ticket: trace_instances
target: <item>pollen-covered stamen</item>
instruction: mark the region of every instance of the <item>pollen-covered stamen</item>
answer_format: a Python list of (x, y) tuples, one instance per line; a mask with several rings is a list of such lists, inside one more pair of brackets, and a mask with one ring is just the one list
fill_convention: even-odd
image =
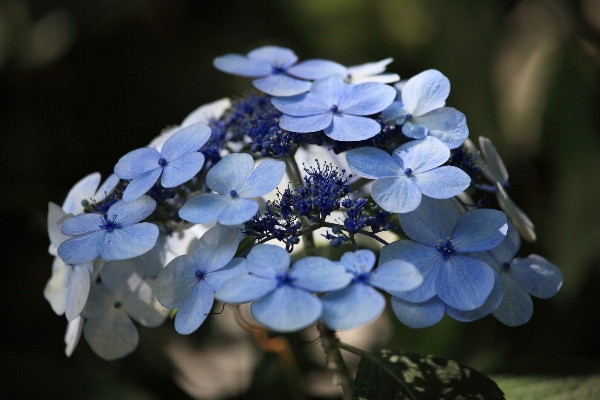
[(117, 309), (121, 308), (122, 304), (121, 302), (117, 301), (116, 301), (113, 306), (116, 310)]
[(443, 258), (446, 258), (458, 252), (454, 249), (454, 242), (449, 238), (451, 237), (447, 237), (445, 241), (444, 240), (440, 240), (437, 242), (441, 243), (435, 248), (441, 253), (442, 253)]
[(331, 112), (336, 113), (338, 112), (338, 106), (335, 104), (331, 106), (330, 109)]
[(236, 190), (231, 190), (230, 192), (230, 196), (232, 197), (236, 197), (238, 195)]
[(410, 176), (412, 173), (413, 172), (411, 168), (407, 168), (402, 171), (406, 174), (404, 175)]
[(296, 279), (290, 276), (287, 271), (282, 273), (281, 273), (276, 276), (277, 284), (278, 288), (284, 285), (287, 285), (291, 286)]
[(502, 268), (504, 271), (508, 271), (509, 270), (511, 266), (510, 263), (506, 262), (505, 262), (503, 263), (502, 264)]
[(163, 167), (167, 164), (167, 160), (165, 158), (161, 157), (158, 161), (158, 164)]
[(113, 231), (113, 229), (120, 228), (121, 224), (117, 222), (116, 221), (117, 215), (113, 215), (112, 219), (109, 219), (107, 215), (102, 215), (101, 217), (102, 225), (99, 226), (100, 228), (105, 230), (109, 232)]
[(205, 271), (199, 270), (199, 269), (195, 271), (195, 276), (197, 280), (203, 280), (205, 277)]

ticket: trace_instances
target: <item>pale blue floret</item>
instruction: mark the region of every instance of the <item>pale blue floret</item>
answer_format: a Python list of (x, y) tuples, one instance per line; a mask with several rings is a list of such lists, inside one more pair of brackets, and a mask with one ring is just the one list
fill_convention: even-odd
[(437, 200), (424, 196), (419, 207), (415, 211), (399, 215), (400, 224), (407, 236), (414, 240), (401, 240), (385, 246), (381, 250), (380, 263), (393, 259), (400, 259), (415, 265), (424, 278), (423, 284), (418, 289), (394, 295), (404, 300), (414, 303), (422, 303), (437, 295), (447, 305), (460, 311), (470, 311), (481, 307), (488, 298), (494, 286), (495, 276), (493, 269), (486, 263), (468, 256), (471, 252), (488, 250), (498, 245), (505, 238), (508, 228), (506, 216), (501, 211), (486, 209), (473, 210), (460, 214), (451, 199)]
[(524, 258), (514, 258), (521, 246), (519, 234), (512, 224), (509, 224), (508, 232), (504, 241), (498, 246), (485, 252), (472, 253), (471, 257), (484, 261), (492, 267), (499, 275), (504, 293), (504, 298), (497, 309), (492, 313), (499, 321), (510, 326), (518, 326), (528, 322), (533, 313), (533, 303), (530, 296), (541, 298), (550, 298), (558, 292), (563, 282), (562, 274), (557, 267), (540, 256), (534, 254)]
[(290, 96), (299, 94), (308, 91), (312, 82), (295, 78), (289, 75), (289, 68), (297, 62), (298, 58), (292, 50), (276, 46), (264, 46), (249, 52), (246, 56), (235, 54), (228, 54), (214, 59), (213, 64), (218, 70), (240, 76), (258, 78), (252, 82), (255, 87), (263, 92), (273, 96)]
[(410, 138), (421, 139), (430, 135), (438, 138), (451, 149), (461, 146), (469, 134), (464, 114), (451, 107), (445, 107), (445, 103), (450, 91), (450, 81), (437, 70), (427, 70), (409, 79), (403, 86), (401, 92), (401, 103), (396, 102), (383, 112), (383, 118), (394, 120), (398, 125), (402, 125), (402, 132)]
[(321, 318), (328, 327), (335, 330), (344, 329), (353, 329), (372, 321), (383, 312), (386, 302), (384, 297), (376, 288), (382, 289), (389, 293), (395, 293), (413, 289), (419, 286), (422, 282), (422, 277), (416, 268), (411, 264), (398, 260), (391, 260), (373, 270), (376, 260), (375, 254), (369, 250), (359, 250), (355, 252), (348, 252), (343, 255), (339, 263), (353, 276), (352, 283), (347, 287), (341, 290), (327, 294), (321, 298), (323, 305), (323, 314)]
[(288, 73), (300, 78), (310, 80), (314, 80), (321, 79), (333, 74), (341, 74), (346, 82), (356, 84), (368, 82), (390, 83), (398, 81), (401, 78), (396, 73), (383, 73), (387, 65), (393, 62), (393, 58), (388, 58), (377, 62), (373, 62), (350, 67), (346, 67), (338, 63), (332, 61), (319, 59), (313, 59), (304, 61), (297, 64), (288, 69)]
[(144, 276), (130, 263), (117, 263), (112, 265), (108, 262), (103, 268), (100, 275), (102, 283), (92, 284), (89, 296), (82, 315), (86, 320), (83, 333), (86, 340), (94, 352), (106, 360), (112, 360), (121, 358), (134, 351), (137, 346), (139, 339), (138, 331), (131, 319), (132, 318), (142, 325), (149, 327), (157, 327), (165, 321), (165, 314), (156, 309), (153, 305), (148, 303), (144, 291), (139, 290), (144, 284)]
[(278, 110), (284, 113), (280, 120), (280, 127), (289, 131), (303, 133), (313, 132), (324, 130), (325, 134), (334, 140), (345, 141), (357, 141), (371, 138), (381, 131), (381, 125), (374, 120), (363, 116), (378, 113), (390, 105), (397, 93), (392, 87), (379, 83), (371, 82), (355, 85), (344, 83), (342, 75), (334, 74), (322, 79), (316, 80), (312, 85), (308, 93), (290, 97), (274, 97), (271, 102)]
[(99, 203), (106, 199), (106, 197), (112, 193), (119, 182), (119, 178), (113, 174), (109, 176), (103, 184), (99, 188), (101, 177), (100, 173), (96, 172), (86, 176), (76, 183), (68, 193), (62, 206), (63, 211), (67, 214), (79, 215), (84, 212), (84, 205), (86, 202)]
[(434, 137), (427, 137), (420, 140), (415, 140), (400, 146), (390, 155), (384, 151), (373, 147), (363, 147), (348, 151), (346, 159), (351, 170), (357, 175), (371, 179), (376, 179), (371, 190), (373, 199), (380, 207), (389, 212), (405, 213), (415, 210), (420, 204), (422, 195), (440, 199), (453, 197), (469, 187), (471, 179), (462, 169), (451, 166), (440, 166), (448, 160), (451, 151), (439, 140)]
[(322, 312), (322, 302), (312, 293), (331, 292), (341, 289), (349, 284), (353, 275), (345, 271), (343, 266), (322, 257), (306, 257), (299, 260), (289, 269), (290, 257), (287, 251), (277, 246), (262, 244), (254, 247), (247, 256), (247, 264), (250, 275), (237, 277), (225, 283), (215, 295), (218, 300), (232, 304), (252, 303), (250, 309), (254, 319), (269, 329), (280, 332), (292, 332), (308, 327), (318, 320)]
[(106, 215), (92, 214), (84, 214), (67, 219), (63, 224), (61, 231), (64, 235), (73, 236), (59, 245), (58, 254), (67, 264), (77, 264), (95, 259), (97, 257), (107, 260), (114, 260), (131, 258), (143, 254), (154, 247), (159, 233), (158, 227), (154, 224), (140, 221), (150, 216), (156, 207), (156, 202), (148, 196), (143, 196), (131, 202), (119, 201), (110, 207)]
[(240, 229), (217, 225), (206, 232), (195, 245), (193, 256), (183, 255), (172, 260), (158, 275), (154, 283), (154, 292), (159, 302), (165, 307), (171, 309), (179, 308), (175, 320), (175, 329), (181, 334), (190, 334), (199, 328), (211, 311), (214, 301), (214, 292), (219, 289), (228, 280), (240, 275), (247, 275), (246, 261), (242, 258), (233, 258), (237, 249), (241, 236)]
[(147, 147), (138, 149), (130, 152), (121, 158), (114, 168), (115, 174), (122, 179), (131, 180), (123, 194), (123, 201), (132, 201), (142, 196), (148, 192), (160, 177), (162, 187), (171, 188), (183, 184), (195, 176), (200, 170), (204, 163), (204, 155), (198, 151), (210, 138), (211, 131), (209, 127), (202, 123), (197, 123), (181, 129), (168, 139), (162, 147), (160, 152), (153, 148)]
[(283, 177), (285, 170), (285, 162), (268, 159), (262, 162), (253, 170), (254, 160), (251, 155), (236, 152), (225, 157), (209, 170), (206, 177), (206, 186), (217, 193), (203, 193), (189, 199), (179, 211), (179, 216), (188, 221), (199, 224), (212, 222), (216, 220), (223, 225), (236, 225), (250, 220), (258, 210), (258, 203), (250, 198), (265, 195), (277, 187)]

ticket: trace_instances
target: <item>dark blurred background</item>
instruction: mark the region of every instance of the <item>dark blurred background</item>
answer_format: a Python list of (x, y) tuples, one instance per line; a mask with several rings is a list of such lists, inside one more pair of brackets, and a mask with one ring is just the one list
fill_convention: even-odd
[[(391, 331), (384, 346), (452, 358), (490, 374), (587, 374), (598, 370), (600, 317), (600, 135), (599, 130), (600, 0), (453, 1), (429, 0), (266, 0), (244, 1), (143, 0), (0, 0), (0, 150), (2, 157), (0, 196), (3, 255), (1, 279), (3, 316), (0, 344), (2, 387), (12, 398), (146, 399), (225, 398), (288, 398), (277, 358), (259, 353), (249, 365), (247, 381), (236, 391), (202, 391), (202, 378), (218, 381), (219, 377), (203, 372), (187, 376), (182, 370), (204, 367), (210, 369), (219, 357), (203, 358), (211, 349), (201, 336), (210, 332), (210, 324), (187, 338), (177, 337), (170, 322), (155, 330), (140, 329), (140, 346), (134, 354), (117, 362), (105, 362), (94, 355), (83, 339), (70, 359), (65, 356), (63, 342), (66, 319), (55, 315), (41, 293), (52, 271), (45, 222), (48, 200), (61, 204), (74, 182), (96, 170), (107, 176), (120, 156), (151, 141), (166, 126), (178, 123), (199, 105), (229, 96), (235, 96), (250, 88), (250, 80), (229, 76), (212, 68), (212, 58), (227, 53), (243, 53), (268, 43), (292, 48), (301, 58), (327, 58), (349, 66), (394, 56), (388, 70), (407, 78), (430, 67), (441, 70), (453, 84), (448, 104), (466, 114), (472, 140), (481, 134), (493, 140), (511, 173), (509, 194), (534, 222), (539, 241), (524, 244), (520, 256), (539, 253), (561, 268), (566, 283), (555, 298), (543, 301), (534, 299), (535, 311), (530, 323), (510, 329), (491, 317), (465, 325), (446, 317), (438, 326), (412, 331), (390, 317)], [(304, 378), (319, 375), (323, 367), (317, 360), (299, 365)], [(335, 396), (326, 382), (308, 392), (312, 398)], [(299, 358), (305, 345), (290, 338)], [(226, 387), (240, 379), (222, 376)]]

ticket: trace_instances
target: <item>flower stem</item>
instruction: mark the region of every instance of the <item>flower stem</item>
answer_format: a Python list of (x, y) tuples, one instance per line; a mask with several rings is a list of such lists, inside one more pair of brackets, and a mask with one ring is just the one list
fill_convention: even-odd
[[(360, 230), (356, 232), (356, 233), (364, 235), (369, 237), (383, 244), (387, 246), (388, 242), (382, 239), (375, 234), (364, 230)], [(337, 226), (338, 227), (343, 231), (347, 232), (351, 232), (343, 225), (330, 223), (324, 221), (319, 224), (321, 225), (319, 226), (332, 228)]]
[(326, 357), (326, 364), (335, 374), (338, 380), (338, 384), (342, 387), (343, 395), (343, 400), (348, 400), (352, 399), (353, 383), (352, 379), (345, 363), (342, 357), (339, 349), (341, 343), (335, 334), (335, 332), (326, 327), (322, 322), (317, 322), (317, 328), (320, 333), (321, 341)]

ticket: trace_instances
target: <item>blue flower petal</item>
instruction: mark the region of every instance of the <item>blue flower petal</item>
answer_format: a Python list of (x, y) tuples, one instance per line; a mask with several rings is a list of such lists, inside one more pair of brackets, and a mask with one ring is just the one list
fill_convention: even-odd
[(326, 108), (329, 109), (334, 105), (340, 107), (340, 103), (343, 97), (352, 86), (348, 84), (344, 83), (342, 75), (334, 74), (322, 79), (314, 81), (310, 90), (310, 94), (320, 99)]
[(219, 290), (214, 294), (217, 300), (230, 304), (241, 304), (246, 303), (260, 299), (273, 291), (278, 287), (278, 283), (276, 279), (249, 275), (243, 275), (229, 280), (223, 284)]
[(354, 284), (344, 289), (328, 294), (321, 298), (323, 305), (323, 312), (321, 318), (326, 325), (331, 329), (336, 330), (353, 329), (366, 324), (377, 318), (384, 310), (386, 303), (384, 296), (371, 286), (364, 284)]
[[(140, 255), (152, 249), (154, 246), (158, 237), (159, 231), (158, 227), (154, 224), (150, 223), (140, 223), (133, 225), (128, 225), (114, 230), (105, 234), (103, 246), (99, 256), (106, 260), (115, 260), (132, 258)], [(95, 235), (101, 232), (90, 234)]]
[[(403, 119), (407, 111), (403, 109), (403, 104), (399, 101), (393, 101), (386, 109), (382, 111), (382, 119), (391, 123), (394, 124), (395, 120), (401, 118)], [(404, 121), (401, 122), (404, 123)]]
[(293, 285), (311, 292), (327, 292), (339, 290), (349, 284), (353, 275), (345, 271), (344, 267), (340, 263), (335, 263), (323, 257), (305, 257), (297, 261), (291, 268), (290, 276), (296, 279), (293, 283)]
[(532, 242), (536, 240), (536, 235), (533, 224), (527, 216), (512, 200), (498, 181), (496, 184), (497, 189), (496, 196), (500, 207), (506, 214), (509, 219), (514, 225), (521, 236), (526, 240)]
[(522, 288), (506, 273), (500, 273), (500, 278), (502, 282), (504, 296), (502, 301), (498, 308), (492, 313), (499, 321), (508, 326), (519, 326), (524, 324), (530, 320), (533, 314), (533, 303), (529, 294)]
[(479, 144), (484, 158), (486, 162), (483, 167), (483, 173), (491, 182), (499, 182), (500, 184), (504, 184), (508, 181), (509, 177), (507, 170), (495, 147), (490, 140), (480, 135), (479, 140)]
[(175, 318), (175, 328), (178, 333), (183, 334), (189, 334), (195, 331), (199, 328), (211, 311), (214, 301), (214, 293), (212, 289), (204, 280), (199, 280), (194, 286), (179, 308)]
[(106, 199), (106, 196), (111, 194), (114, 190), (118, 184), (121, 179), (113, 173), (106, 180), (98, 189), (95, 194), (93, 199), (97, 202), (100, 202)]
[[(508, 225), (508, 230), (505, 239), (497, 246), (482, 254), (486, 254), (487, 253), (493, 255), (493, 259), (497, 260), (496, 263), (500, 265), (505, 262), (510, 263), (518, 252), (521, 246), (521, 240), (519, 234), (513, 225), (510, 222)], [(473, 253), (476, 254), (481, 254), (483, 253)]]
[(101, 178), (100, 173), (96, 172), (85, 176), (73, 186), (68, 193), (62, 206), (62, 208), (66, 214), (70, 213), (76, 215), (83, 212), (83, 208), (80, 201), (93, 197), (100, 182)]
[(421, 116), (414, 117), (413, 123), (422, 125), (427, 127), (430, 135), (437, 138), (445, 144), (450, 150), (461, 146), (470, 134), (466, 122), (466, 118), (464, 114), (451, 107), (441, 107)]
[(371, 192), (373, 199), (380, 207), (389, 212), (403, 213), (407, 213), (417, 209), (421, 201), (422, 196), (421, 191), (417, 184), (412, 180), (406, 176), (400, 176), (398, 177), (387, 177), (378, 179), (372, 184)]
[(316, 322), (321, 315), (322, 309), (322, 303), (316, 296), (303, 290), (284, 285), (261, 299), (253, 302), (250, 308), (253, 318), (261, 324), (269, 329), (279, 332), (293, 332), (307, 327)]
[(511, 264), (509, 272), (510, 276), (525, 290), (530, 294), (539, 298), (549, 298), (555, 295), (559, 290), (563, 283), (563, 279), (562, 274), (556, 266), (540, 256), (533, 254), (525, 258), (517, 258)]
[(241, 198), (232, 198), (232, 199), (224, 210), (219, 214), (218, 221), (220, 224), (229, 226), (241, 224), (251, 219), (257, 212), (259, 208), (258, 203), (253, 200)]
[(206, 185), (212, 190), (224, 195), (229, 195), (231, 190), (238, 190), (253, 172), (254, 160), (252, 156), (248, 154), (238, 153), (234, 153), (226, 156), (210, 169), (206, 177)]
[(105, 231), (99, 231), (84, 235), (72, 237), (61, 244), (58, 248), (58, 254), (65, 263), (70, 264), (78, 264), (95, 259), (100, 253), (102, 249), (105, 233)]
[(212, 271), (205, 276), (205, 280), (215, 292), (222, 287), (224, 283), (234, 278), (239, 276), (248, 274), (248, 271), (245, 258), (235, 257), (222, 268), (217, 270)]
[(443, 318), (446, 307), (444, 303), (436, 296), (426, 301), (419, 303), (414, 303), (403, 300), (393, 296), (391, 300), (392, 309), (399, 320), (408, 327), (418, 329), (432, 326), (438, 323)]
[(67, 296), (66, 301), (65, 314), (68, 321), (71, 321), (78, 317), (83, 309), (87, 300), (90, 289), (91, 279), (90, 270), (84, 266), (76, 266), (72, 268), (72, 272), (70, 276)]
[(375, 254), (370, 250), (363, 249), (365, 250), (358, 250), (354, 252), (347, 252), (342, 255), (340, 262), (345, 268), (345, 270), (354, 274), (358, 274), (367, 273), (371, 272), (374, 266), (375, 266), (376, 258)]
[(346, 155), (346, 160), (352, 172), (360, 176), (371, 179), (375, 179), (385, 177), (402, 176), (404, 173), (396, 161), (385, 151), (372, 147), (360, 147), (360, 148), (349, 150)]
[(493, 288), (495, 279), (494, 271), (486, 264), (481, 261), (460, 255), (453, 255), (444, 260), (442, 265), (437, 272), (435, 285), (437, 294), (443, 302), (452, 307), (459, 310), (473, 310), (482, 306), (490, 294)]
[[(417, 139), (422, 139), (427, 136), (429, 131), (425, 125), (416, 124), (408, 121), (403, 123), (402, 128), (402, 133), (406, 136), (410, 138)], [(397, 124), (400, 124), (399, 118), (396, 121)]]
[(411, 290), (418, 288), (423, 282), (423, 277), (417, 268), (412, 263), (396, 259), (390, 260), (384, 263), (380, 263), (377, 269), (369, 276), (369, 284), (394, 294)]
[(316, 132), (324, 129), (330, 126), (333, 120), (333, 115), (330, 111), (325, 113), (309, 116), (297, 117), (285, 114), (280, 119), (279, 126), (283, 129), (293, 132), (302, 133)]
[(372, 119), (348, 114), (338, 113), (333, 113), (332, 124), (325, 128), (324, 129), (324, 133), (332, 139), (342, 141), (358, 141), (368, 139), (376, 135), (381, 131), (381, 127), (379, 123)]
[(234, 256), (237, 250), (241, 238), (241, 234), (239, 228), (229, 228), (225, 226), (217, 225), (207, 230), (194, 246), (193, 256), (196, 268), (206, 273), (209, 273), (224, 267)]
[(488, 209), (478, 209), (466, 212), (460, 215), (457, 221), (456, 227), (452, 235), (452, 239), (454, 242), (454, 247), (457, 251), (462, 252), (484, 251), (496, 247), (505, 239), (508, 228), (506, 217), (501, 211)]
[(169, 309), (174, 309), (179, 307), (183, 302), (197, 281), (195, 274), (197, 268), (192, 257), (187, 255), (183, 255), (175, 258), (163, 268), (154, 281), (153, 288), (154, 293), (157, 299), (162, 306)]
[(424, 195), (419, 206), (415, 211), (399, 215), (399, 221), (404, 232), (412, 239), (419, 243), (434, 247), (438, 245), (440, 240), (444, 240), (448, 237), (452, 236), (459, 214), (457, 209), (452, 200), (448, 199), (444, 200), (433, 199)]
[(342, 65), (333, 61), (318, 59), (312, 59), (303, 61), (289, 68), (287, 72), (292, 75), (303, 79), (312, 80), (321, 79), (333, 74), (338, 74), (345, 75), (347, 69)]
[(415, 175), (415, 181), (424, 195), (438, 199), (446, 199), (457, 195), (461, 192), (465, 190), (470, 186), (471, 178), (465, 172), (458, 168), (451, 166), (442, 166), (417, 175)]
[(158, 167), (158, 161), (161, 157), (160, 153), (154, 148), (145, 147), (131, 151), (122, 157), (120, 159), (114, 168), (114, 172), (120, 179), (133, 179), (145, 172), (154, 169)]
[(422, 284), (415, 289), (406, 291), (390, 293), (395, 296), (411, 302), (422, 302), (431, 298), (436, 295), (435, 282), (439, 267), (443, 266), (443, 261), (441, 255), (436, 249), (408, 240), (401, 240), (389, 244), (383, 247), (380, 254), (379, 264), (383, 265), (392, 260), (399, 260), (410, 263), (415, 266), (423, 278)]
[(301, 117), (312, 116), (318, 114), (330, 113), (331, 105), (326, 103), (319, 97), (311, 93), (307, 93), (294, 96), (278, 97), (274, 97), (270, 100), (273, 106), (283, 113), (292, 116)]
[(208, 223), (216, 220), (224, 209), (232, 202), (233, 198), (230, 196), (221, 195), (212, 193), (202, 193), (187, 200), (178, 213), (181, 218), (193, 223), (200, 224)]
[(164, 167), (161, 179), (161, 185), (166, 188), (172, 188), (180, 185), (190, 180), (199, 172), (203, 165), (205, 160), (204, 155), (200, 152), (193, 152), (182, 156), (175, 160), (170, 162)]
[(470, 311), (463, 311), (455, 309), (449, 306), (446, 307), (446, 313), (453, 318), (462, 322), (470, 322), (484, 317), (498, 308), (504, 297), (503, 290), (503, 285), (499, 276), (495, 273), (495, 279), (492, 291), (482, 306)]
[(170, 163), (187, 154), (198, 151), (211, 137), (211, 129), (205, 124), (200, 122), (183, 128), (178, 131), (166, 141), (162, 147), (161, 152), (162, 157), (166, 159), (166, 161)]
[(123, 193), (122, 199), (126, 202), (130, 202), (135, 200), (141, 197), (147, 193), (152, 187), (156, 182), (160, 176), (163, 170), (163, 168), (157, 165), (157, 167), (151, 170), (145, 172), (139, 175), (130, 182)]
[(373, 82), (369, 82), (350, 87), (337, 105), (341, 113), (357, 115), (371, 115), (382, 111), (392, 103), (396, 95), (396, 90), (390, 86), (384, 84)]
[(122, 225), (128, 225), (136, 223), (150, 216), (156, 207), (156, 203), (150, 196), (145, 196), (139, 198), (134, 201), (130, 202), (119, 201), (111, 206), (107, 213), (107, 218), (110, 220), (116, 219), (116, 221)]
[(242, 198), (249, 198), (262, 196), (274, 190), (281, 181), (285, 172), (286, 167), (284, 162), (270, 159), (267, 159), (260, 163), (244, 183), (237, 191), (238, 196)]
[(247, 55), (250, 60), (258, 61), (270, 64), (271, 65), (286, 68), (297, 62), (298, 58), (294, 52), (290, 49), (282, 47), (269, 45), (260, 47), (249, 52)]
[(227, 54), (223, 56), (213, 59), (213, 66), (221, 71), (241, 76), (250, 77), (257, 77), (269, 75), (272, 71), (271, 65), (255, 60), (251, 60), (239, 54)]
[(423, 139), (411, 141), (402, 145), (393, 151), (392, 156), (402, 169), (410, 168), (413, 174), (419, 174), (440, 166), (448, 160), (450, 156), (450, 150), (441, 142), (437, 139), (432, 137), (427, 137)]
[(272, 96), (294, 96), (308, 91), (311, 86), (311, 82), (298, 79), (282, 74), (277, 74), (273, 75), (270, 75), (266, 77), (253, 80), (252, 83), (256, 88), (263, 92)]
[(436, 70), (426, 70), (408, 80), (402, 90), (402, 101), (406, 109), (414, 116), (421, 116), (433, 110), (444, 106), (450, 91), (450, 81), (442, 74)]
[(268, 278), (274, 278), (276, 274), (286, 271), (290, 264), (290, 255), (286, 250), (277, 246), (265, 244), (259, 244), (254, 246), (247, 257), (247, 265), (250, 272), (255, 275)]
[(69, 218), (65, 220), (61, 227), (60, 232), (64, 235), (72, 236), (84, 234), (92, 232), (99, 230), (102, 223), (101, 216), (98, 214), (93, 214), (81, 214), (75, 217)]

